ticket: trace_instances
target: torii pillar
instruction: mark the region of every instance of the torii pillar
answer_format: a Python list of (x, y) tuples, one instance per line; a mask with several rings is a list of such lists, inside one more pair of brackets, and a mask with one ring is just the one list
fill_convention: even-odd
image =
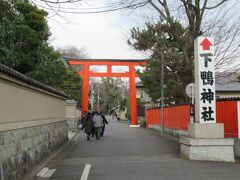
[(136, 78), (135, 74), (135, 70), (133, 65), (129, 66), (129, 71), (130, 75), (129, 73), (130, 90), (130, 106), (131, 118), (131, 122), (130, 127), (138, 127), (141, 125), (138, 125), (137, 115), (137, 111), (136, 94), (136, 89), (135, 76)]
[(88, 111), (89, 92), (89, 66), (88, 64), (84, 64), (83, 69), (84, 69), (82, 77), (83, 81), (82, 90), (82, 116), (85, 111), (89, 112)]

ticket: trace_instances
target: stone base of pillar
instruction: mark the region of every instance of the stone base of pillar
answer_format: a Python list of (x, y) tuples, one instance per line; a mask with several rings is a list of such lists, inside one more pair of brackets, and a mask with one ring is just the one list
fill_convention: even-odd
[(189, 126), (188, 133), (190, 138), (208, 138), (206, 139), (213, 138), (220, 138), (220, 139), (224, 138), (224, 124), (220, 123), (203, 123), (205, 124), (197, 123), (190, 123)]
[(225, 139), (224, 136), (224, 126), (223, 124), (215, 123), (208, 123), (204, 124), (196, 123), (190, 123), (189, 126), (188, 136), (184, 136), (180, 137), (181, 151), (181, 156), (185, 157), (191, 160), (217, 161), (234, 162), (234, 153), (233, 149), (234, 143), (234, 139), (230, 138)]
[(182, 137), (180, 138), (181, 150), (181, 156), (191, 160), (215, 161), (234, 162), (234, 153), (233, 149), (234, 143), (234, 139), (229, 139), (231, 138), (225, 139), (212, 139), (214, 138), (208, 139), (199, 139), (186, 137)]
[(140, 125), (129, 125), (129, 127), (140, 127)]

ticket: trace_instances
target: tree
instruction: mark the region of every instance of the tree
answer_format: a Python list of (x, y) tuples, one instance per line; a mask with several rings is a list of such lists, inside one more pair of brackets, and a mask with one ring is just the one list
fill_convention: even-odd
[[(217, 47), (216, 54), (217, 61), (216, 66), (217, 70), (221, 70), (226, 67), (228, 72), (234, 73), (240, 68), (236, 67), (239, 65), (236, 61), (239, 57), (239, 47), (237, 42), (239, 41), (238, 33), (240, 29), (239, 24), (234, 23), (234, 18), (229, 12), (233, 12), (233, 8), (237, 6), (233, 3), (238, 1), (235, 0), (218, 0), (214, 1), (204, 0), (175, 0), (171, 1), (163, 0), (107, 0), (108, 4), (101, 7), (94, 6), (94, 1), (89, 0), (86, 2), (91, 3), (92, 7), (88, 9), (82, 9), (81, 7), (80, 0), (72, 1), (63, 0), (57, 1), (52, 0), (48, 1), (43, 0), (43, 2), (50, 3), (51, 9), (60, 13), (74, 13), (78, 14), (89, 13), (98, 13), (126, 9), (135, 9), (139, 7), (147, 7), (155, 9), (159, 16), (159, 24), (166, 24), (170, 33), (174, 35), (175, 41), (181, 49), (179, 56), (180, 60), (178, 65), (185, 69), (182, 71), (185, 75), (184, 81), (175, 80), (171, 80), (172, 87), (176, 86), (176, 91), (174, 96), (179, 96), (178, 87), (180, 87), (183, 99), (183, 101), (187, 101), (182, 88), (189, 82), (193, 82), (193, 40), (200, 35), (213, 35), (215, 38), (215, 43)], [(185, 30), (184, 39), (182, 42), (181, 31), (178, 33), (178, 27), (180, 23)], [(155, 58), (160, 59), (159, 54), (158, 56), (150, 50), (150, 60)], [(170, 54), (165, 52), (164, 56), (165, 64), (168, 63)], [(74, 8), (68, 8), (64, 7), (64, 3), (74, 3)], [(225, 73), (216, 74), (226, 77)], [(164, 67), (167, 72), (168, 71), (169, 65)], [(229, 66), (233, 61), (234, 65)], [(228, 19), (225, 18), (228, 13)], [(227, 24), (233, 22), (230, 26)], [(133, 42), (129, 44), (133, 44)]]
[[(97, 102), (99, 102), (99, 106), (100, 110), (106, 113), (107, 112), (112, 108), (116, 107), (120, 104), (120, 108), (126, 105), (126, 100), (123, 96), (124, 90), (126, 90), (127, 89), (123, 86), (124, 82), (120, 79), (108, 78), (102, 78), (101, 82), (94, 82), (94, 81), (91, 83), (92, 87), (91, 93), (93, 93), (94, 91), (94, 101), (97, 105)], [(93, 110), (94, 109), (97, 109), (94, 104)], [(98, 100), (98, 93), (100, 98)], [(93, 94), (89, 95), (91, 96)]]
[(29, 76), (41, 82), (53, 87), (54, 88), (65, 91), (67, 94), (67, 91), (65, 90), (64, 83), (63, 83), (67, 77), (67, 73), (65, 64), (63, 60), (58, 52), (54, 51), (53, 47), (49, 47), (48, 44), (44, 44), (39, 51), (40, 55), (39, 53), (38, 59), (39, 63), (35, 66), (33, 70), (27, 73)]
[(1, 38), (1, 43), (3, 48), (0, 55), (0, 62), (9, 66), (24, 74), (30, 73), (39, 62), (39, 56), (41, 53), (42, 47), (47, 40), (50, 34), (48, 28), (47, 22), (44, 18), (47, 16), (47, 12), (40, 10), (36, 7), (27, 2), (19, 2), (17, 1), (12, 3), (4, 1), (0, 3), (3, 8), (1, 19), (1, 28), (0, 30), (3, 35)]
[(104, 86), (105, 90), (103, 93), (103, 94), (105, 93), (106, 94), (102, 97), (107, 97), (105, 101), (107, 106), (110, 106), (111, 108), (115, 107), (120, 104), (121, 100), (122, 102), (121, 91), (120, 86), (122, 82), (121, 79), (107, 78), (102, 78), (102, 82)]
[(66, 72), (67, 73), (65, 77), (63, 83), (64, 81), (63, 88), (64, 92), (68, 94), (72, 100), (73, 99), (74, 99), (78, 101), (78, 104), (80, 107), (82, 98), (81, 100), (82, 93), (81, 89), (82, 85), (82, 80), (80, 76), (74, 71), (69, 67)]
[[(64, 90), (68, 95), (69, 93), (70, 97), (78, 101), (80, 106), (81, 103), (81, 97), (82, 93), (81, 89), (82, 83), (82, 79), (79, 75), (77, 71), (74, 67), (67, 66), (67, 74), (64, 81)], [(62, 58), (66, 57), (81, 58), (85, 58), (89, 57), (89, 55), (87, 51), (86, 51), (84, 47), (80, 48), (80, 49), (74, 46), (64, 46), (66, 47), (58, 48), (57, 49), (57, 50), (61, 55)]]
[[(182, 25), (188, 29), (188, 34), (186, 43), (182, 46), (184, 50), (183, 53), (187, 62), (191, 63), (192, 59), (193, 44), (193, 40), (200, 35), (210, 35), (215, 38), (216, 50), (216, 70), (225, 71), (229, 74), (235, 73), (239, 68), (239, 64), (235, 62), (239, 58), (240, 50), (238, 43), (240, 39), (239, 35), (240, 27), (239, 18), (237, 13), (240, 3), (238, 0), (217, 0), (213, 1), (207, 0), (165, 0), (106, 0), (101, 6), (93, 0), (84, 1), (80, 0), (68, 1), (70, 0), (45, 0), (39, 1), (35, 0), (29, 1), (47, 9), (58, 15), (68, 13), (78, 14), (97, 13), (107, 12), (130, 9), (131, 11), (143, 6), (145, 11), (152, 11), (152, 8), (155, 9), (159, 16), (159, 20), (168, 23), (173, 30), (175, 21), (181, 22)], [(217, 76), (226, 77), (226, 73), (218, 73)], [(84, 7), (82, 6), (87, 4), (89, 8)], [(235, 64), (230, 66), (229, 64)]]
[(27, 1), (1, 1), (0, 6), (1, 10), (0, 15), (0, 62), (15, 69), (20, 72), (57, 89), (61, 90), (70, 95), (70, 97), (80, 101), (81, 91), (81, 79), (77, 73), (69, 69), (66, 64), (60, 53), (54, 50), (47, 42), (50, 35), (48, 25), (46, 20), (47, 12), (38, 8)]
[(13, 8), (11, 8), (11, 6), (12, 4), (6, 1), (2, 1), (0, 4), (0, 10), (1, 8), (0, 15), (0, 58), (0, 62), (8, 65), (11, 64), (15, 64), (16, 59), (13, 58), (14, 50), (14, 43), (15, 37), (13, 36), (14, 32), (14, 23), (19, 20), (17, 17), (17, 15)]
[[(160, 96), (160, 90), (161, 78), (160, 80), (161, 71), (160, 67), (161, 67), (162, 60), (161, 56), (163, 56), (164, 60), (165, 87), (167, 91), (165, 92), (166, 102), (176, 101), (179, 102), (186, 100), (183, 95), (185, 91), (185, 87), (189, 82), (193, 81), (193, 76), (191, 76), (192, 70), (192, 65), (183, 60), (183, 49), (179, 41), (180, 38), (182, 44), (186, 40), (185, 36), (187, 31), (180, 23), (176, 22), (175, 23), (178, 33), (175, 33), (175, 30), (171, 29), (167, 23), (162, 23), (160, 22), (156, 24), (146, 23), (146, 29), (140, 31), (139, 28), (133, 28), (131, 32), (131, 40), (127, 41), (131, 45), (136, 49), (143, 51), (151, 51), (151, 58), (148, 63), (146, 69), (144, 73), (140, 73), (140, 78), (146, 88), (147, 92), (154, 101), (158, 100)], [(186, 76), (187, 73), (190, 76)]]
[(57, 48), (57, 51), (63, 55), (61, 56), (64, 56), (76, 58), (89, 58), (90, 55), (89, 54), (84, 47), (80, 48), (78, 48), (74, 46), (64, 46), (66, 47)]
[[(103, 1), (103, 5), (101, 6), (96, 6), (96, 1), (94, 0), (82, 1), (84, 0), (40, 0), (42, 1), (36, 0), (28, 0), (32, 3), (40, 7), (52, 12), (56, 15), (62, 16), (59, 14), (70, 14), (68, 13), (77, 14), (102, 13), (116, 11), (124, 9), (140, 7), (145, 5), (148, 4), (149, 0), (141, 1), (137, 1), (134, 4), (134, 0), (129, 0), (131, 1), (125, 0), (121, 0), (117, 1), (115, 0), (111, 0)], [(89, 8), (82, 8), (83, 3), (88, 4)], [(130, 4), (128, 3), (131, 2)]]
[[(165, 81), (166, 95), (166, 102), (176, 101), (177, 102), (187, 102), (187, 98), (185, 94), (185, 87), (188, 83), (193, 82), (193, 67), (194, 53), (193, 48), (194, 39), (202, 35), (214, 34), (217, 28), (215, 28), (223, 22), (216, 15), (214, 21), (207, 19), (213, 23), (203, 27), (204, 17), (208, 11), (209, 12), (217, 8), (226, 4), (226, 0), (223, 0), (211, 3), (207, 0), (197, 0), (193, 1), (187, 0), (181, 0), (175, 1), (175, 5), (168, 1), (164, 0), (159, 0), (157, 1), (149, 1), (153, 8), (159, 13), (160, 17), (158, 23), (147, 23), (145, 29), (141, 30), (137, 28), (133, 28), (131, 32), (131, 37), (128, 43), (138, 50), (148, 52), (150, 53), (150, 60), (145, 73), (140, 76), (151, 97), (155, 100), (160, 97), (160, 77), (159, 79), (160, 72), (161, 56), (163, 56), (164, 61)], [(221, 47), (225, 46), (228, 48), (223, 48), (217, 49), (220, 51), (221, 55), (217, 56), (217, 65), (225, 64), (230, 62), (236, 59), (236, 52), (239, 48), (238, 44), (235, 48), (230, 48), (234, 43), (234, 38), (239, 31), (239, 27), (234, 29), (232, 25), (230, 31), (226, 31), (229, 36), (225, 41), (220, 41), (224, 39), (220, 39), (215, 36), (217, 41), (216, 44)], [(231, 30), (233, 32), (231, 37), (229, 39)], [(219, 12), (215, 14), (219, 16)], [(215, 52), (218, 55), (218, 51)], [(223, 11), (224, 8), (220, 10)]]

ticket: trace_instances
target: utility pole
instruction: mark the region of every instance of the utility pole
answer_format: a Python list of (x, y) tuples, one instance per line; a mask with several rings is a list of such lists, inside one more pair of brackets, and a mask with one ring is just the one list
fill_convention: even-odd
[(164, 58), (162, 54), (161, 55), (161, 112), (162, 128), (162, 136), (164, 136)]

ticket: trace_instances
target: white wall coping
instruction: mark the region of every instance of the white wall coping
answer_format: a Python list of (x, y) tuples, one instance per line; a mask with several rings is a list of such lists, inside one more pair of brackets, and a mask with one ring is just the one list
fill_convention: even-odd
[(71, 99), (68, 99), (67, 101), (66, 99), (66, 104), (69, 106), (73, 105), (72, 106), (78, 105), (76, 104), (79, 102)]

